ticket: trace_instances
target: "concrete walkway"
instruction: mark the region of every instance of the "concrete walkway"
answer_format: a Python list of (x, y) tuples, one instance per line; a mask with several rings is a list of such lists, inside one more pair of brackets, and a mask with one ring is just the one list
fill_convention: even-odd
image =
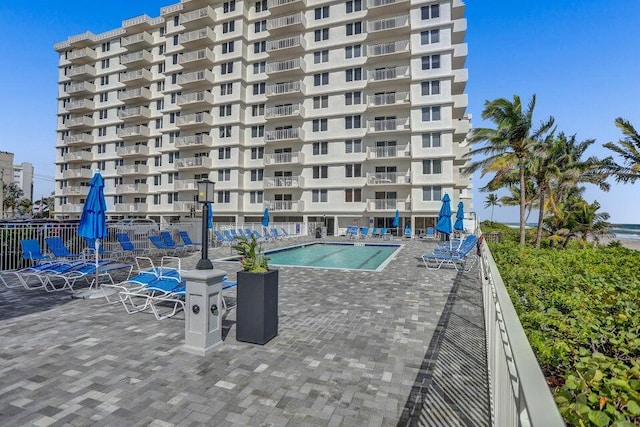
[[(279, 335), (264, 347), (235, 341), (235, 311), (229, 312), (224, 321), (224, 344), (204, 359), (181, 351), (185, 330), (183, 316), (159, 322), (150, 314), (127, 315), (121, 307), (105, 305), (103, 300), (72, 300), (68, 294), (0, 288), (0, 426), (38, 425), (267, 426), (392, 426), (399, 425), (456, 426), (488, 426), (490, 422), (481, 290), (476, 270), (463, 274), (453, 270), (427, 271), (418, 256), (433, 249), (434, 242), (404, 240), (404, 250), (381, 272), (361, 272), (318, 269), (280, 268)], [(239, 264), (214, 262), (215, 267), (228, 271), (233, 279)], [(210, 250), (211, 259), (230, 255), (229, 247)], [(193, 267), (200, 254), (185, 258), (183, 268)], [(270, 247), (300, 243), (300, 239), (266, 245)]]

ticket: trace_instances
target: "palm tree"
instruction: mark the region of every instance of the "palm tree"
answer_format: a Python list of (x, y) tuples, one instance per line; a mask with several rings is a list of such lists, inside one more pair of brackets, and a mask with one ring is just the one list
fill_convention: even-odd
[[(525, 223), (527, 222), (533, 209), (537, 207), (538, 192), (534, 182), (531, 180), (527, 180), (525, 186)], [(510, 194), (500, 198), (500, 203), (504, 206), (520, 206), (521, 193), (519, 187), (512, 185), (509, 188)]]
[(33, 202), (29, 199), (24, 198), (19, 201), (17, 208), (21, 216), (28, 214), (30, 218), (31, 217), (33, 212), (32, 213), (33, 207)]
[(615, 121), (616, 126), (620, 129), (625, 136), (625, 138), (618, 141), (617, 143), (609, 142), (603, 145), (605, 147), (611, 150), (623, 158), (623, 165), (616, 165), (613, 171), (618, 182), (631, 183), (635, 182), (640, 176), (640, 136), (630, 122), (618, 117)]
[(16, 183), (10, 183), (6, 184), (3, 184), (3, 210), (11, 209), (12, 213), (15, 213), (15, 208), (17, 207), (18, 201), (23, 195), (23, 192)]
[(499, 167), (495, 175), (506, 175), (510, 169), (518, 170), (519, 182), (520, 192), (519, 204), (520, 208), (520, 244), (525, 245), (526, 184), (525, 167), (526, 163), (531, 157), (532, 146), (553, 127), (554, 119), (550, 117), (533, 130), (533, 114), (537, 97), (534, 94), (524, 110), (519, 96), (513, 95), (513, 101), (503, 98), (485, 102), (485, 107), (482, 114), (482, 119), (489, 120), (496, 124), (496, 128), (477, 128), (473, 130), (468, 140), (473, 144), (482, 142), (486, 144), (470, 151), (469, 156), (481, 155), (485, 157), (480, 160), (472, 163), (465, 169), (466, 174), (481, 170), (483, 175)]
[(493, 222), (494, 207), (497, 206), (501, 206), (498, 196), (494, 193), (490, 193), (486, 198), (484, 205), (485, 208), (491, 207), (491, 222)]

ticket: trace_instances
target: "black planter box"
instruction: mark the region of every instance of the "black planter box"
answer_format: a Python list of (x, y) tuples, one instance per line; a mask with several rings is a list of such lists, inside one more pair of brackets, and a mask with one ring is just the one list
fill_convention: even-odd
[(242, 271), (237, 273), (237, 280), (238, 284), (237, 293), (236, 322), (236, 340), (239, 341), (263, 345), (276, 336), (278, 331), (278, 270), (272, 270), (265, 273), (254, 273)]

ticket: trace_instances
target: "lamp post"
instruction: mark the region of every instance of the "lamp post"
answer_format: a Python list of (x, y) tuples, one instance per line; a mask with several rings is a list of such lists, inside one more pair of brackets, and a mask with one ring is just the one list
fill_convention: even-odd
[(208, 258), (208, 226), (209, 204), (213, 202), (214, 194), (214, 182), (207, 180), (202, 180), (197, 182), (198, 190), (198, 202), (203, 203), (202, 212), (202, 255), (196, 266), (196, 270), (210, 270), (214, 268), (211, 262)]

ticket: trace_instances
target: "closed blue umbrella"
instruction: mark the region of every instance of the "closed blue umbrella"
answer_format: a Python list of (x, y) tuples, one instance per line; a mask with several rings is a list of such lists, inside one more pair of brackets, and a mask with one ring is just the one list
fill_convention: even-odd
[[(439, 213), (439, 217), (437, 222), (435, 228), (438, 232), (445, 234), (449, 237), (452, 232), (451, 215), (452, 214), (450, 206), (450, 198), (446, 192), (442, 200), (442, 205)], [(450, 242), (450, 248), (451, 246), (451, 240)]]
[(208, 202), (207, 225), (209, 229), (212, 229), (213, 227), (213, 207), (211, 202)]
[(89, 183), (90, 189), (84, 205), (78, 229), (78, 236), (90, 239), (95, 239), (96, 287), (98, 283), (98, 261), (100, 242), (99, 240), (107, 237), (106, 214), (106, 203), (104, 195), (104, 181), (102, 176), (98, 170)]
[(460, 201), (457, 206), (456, 220), (453, 228), (456, 230), (460, 231), (464, 231), (464, 206), (462, 201)]
[(262, 225), (265, 227), (268, 227), (269, 225), (269, 212), (268, 208), (269, 207), (265, 208), (262, 221)]
[(400, 221), (400, 217), (399, 210), (396, 209), (394, 218), (391, 225), (396, 228), (399, 226)]

